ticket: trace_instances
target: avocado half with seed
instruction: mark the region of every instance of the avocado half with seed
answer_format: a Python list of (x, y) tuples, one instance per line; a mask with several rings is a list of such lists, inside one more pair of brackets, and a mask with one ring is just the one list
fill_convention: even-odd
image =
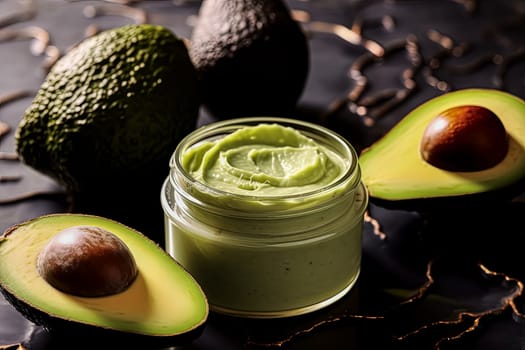
[[(150, 345), (169, 346), (190, 342), (202, 332), (208, 316), (208, 302), (200, 286), (177, 262), (156, 244), (138, 232), (120, 223), (102, 217), (78, 214), (54, 214), (40, 217), (11, 227), (0, 237), (0, 289), (8, 301), (28, 319), (52, 331), (56, 331), (65, 336), (77, 336), (83, 339), (104, 339), (105, 343), (114, 340), (121, 342), (143, 342)], [(95, 249), (90, 260), (76, 257), (60, 256), (60, 250), (78, 240), (79, 234), (98, 235), (101, 231), (112, 238), (107, 245)], [(81, 246), (77, 241), (71, 250), (78, 252), (93, 245), (94, 240)], [(66, 263), (77, 271), (69, 276), (64, 275)], [(110, 279), (120, 285), (107, 287)], [(71, 288), (62, 288), (58, 282), (62, 281)], [(94, 268), (89, 271), (78, 266), (82, 265)], [(123, 268), (119, 270), (117, 265), (123, 263)], [(126, 276), (120, 283), (119, 276)], [(101, 252), (110, 246), (109, 251)], [(95, 288), (98, 282), (101, 288)]]
[(525, 178), (525, 101), (509, 93), (490, 89), (464, 89), (438, 96), (422, 104), (407, 115), (385, 135), (361, 153), (360, 160), (363, 181), (368, 189), (371, 200), (383, 206), (413, 208), (419, 208), (428, 206), (473, 203), (472, 199), (505, 198), (519, 194)]

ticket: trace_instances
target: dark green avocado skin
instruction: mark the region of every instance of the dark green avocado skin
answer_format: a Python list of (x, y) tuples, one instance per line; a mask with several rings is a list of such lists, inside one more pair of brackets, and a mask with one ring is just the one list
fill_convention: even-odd
[(301, 26), (292, 19), (289, 8), (280, 0), (204, 0), (201, 6), (198, 19), (191, 36), (190, 55), (198, 71), (203, 93), (203, 103), (211, 114), (219, 118), (227, 118), (257, 115), (287, 115), (293, 111), (303, 91), (307, 79), (309, 67), (309, 49), (307, 40)]
[(173, 346), (187, 345), (200, 336), (206, 327), (206, 323), (188, 332), (168, 337), (159, 337), (140, 334), (129, 333), (68, 321), (62, 318), (55, 317), (35, 308), (14, 296), (0, 282), (0, 291), (8, 302), (24, 317), (35, 324), (43, 327), (51, 335), (52, 339), (59, 339), (60, 343), (60, 348), (79, 349), (122, 349), (126, 348), (133, 349), (139, 348), (150, 349), (161, 348)]
[(195, 127), (200, 103), (196, 72), (183, 41), (163, 26), (145, 25), (130, 25), (108, 30), (85, 40), (64, 55), (51, 70), (24, 115), (15, 133), (16, 150), (23, 162), (37, 170), (54, 178), (74, 192), (86, 192), (105, 183), (111, 188), (124, 178), (138, 178), (166, 165), (178, 141)]

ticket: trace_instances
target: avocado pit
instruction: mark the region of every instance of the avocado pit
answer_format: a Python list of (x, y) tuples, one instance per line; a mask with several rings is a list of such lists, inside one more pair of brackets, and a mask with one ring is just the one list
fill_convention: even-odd
[(444, 111), (437, 116), (429, 123), (424, 131), (420, 144), (420, 153), (423, 159), (430, 164), (443, 170), (468, 172), (485, 170), (496, 165), (504, 159), (508, 150), (508, 137), (504, 126), (499, 117), (490, 110), (482, 106), (464, 105), (451, 108)]
[(74, 226), (65, 229), (56, 234), (41, 251), (37, 259), (37, 268), (40, 275), (53, 287), (69, 294), (86, 297), (96, 297), (116, 294), (125, 290), (136, 278), (138, 271), (135, 261), (129, 249), (122, 240), (112, 233), (99, 227), (93, 226)]

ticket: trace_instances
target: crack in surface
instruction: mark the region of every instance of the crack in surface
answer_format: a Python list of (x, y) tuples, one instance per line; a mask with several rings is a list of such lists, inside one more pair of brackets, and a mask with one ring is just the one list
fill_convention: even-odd
[(282, 347), (288, 345), (297, 340), (297, 338), (306, 336), (314, 333), (322, 328), (337, 324), (343, 322), (353, 320), (361, 320), (376, 321), (385, 320), (385, 316), (379, 315), (375, 316), (371, 315), (362, 315), (350, 313), (342, 313), (339, 315), (333, 315), (308, 327), (292, 333), (289, 335), (279, 340), (270, 342), (258, 342), (249, 338), (246, 343), (247, 346), (252, 346), (269, 348)]
[(143, 24), (148, 23), (149, 19), (148, 12), (141, 8), (132, 7), (127, 5), (89, 5), (84, 8), (83, 12), (85, 17), (89, 18), (93, 18), (101, 16), (119, 16), (127, 18), (133, 20), (135, 24)]
[(380, 222), (376, 219), (371, 216), (369, 210), (366, 210), (364, 214), (364, 222), (371, 224), (373, 229), (373, 234), (377, 236), (380, 240), (385, 240), (388, 238), (387, 237), (386, 233), (382, 231)]
[[(452, 84), (438, 77), (437, 72), (443, 68), (443, 64), (446, 59), (463, 57), (471, 47), (470, 43), (461, 42), (457, 43), (453, 38), (440, 32), (436, 29), (429, 29), (426, 33), (426, 39), (439, 45), (440, 49), (425, 60), (419, 46), (418, 40), (415, 34), (409, 34), (406, 39), (384, 45), (362, 36), (363, 27), (372, 22), (356, 18), (350, 28), (338, 23), (330, 23), (318, 21), (312, 21), (309, 15), (302, 14), (298, 19), (308, 31), (315, 33), (327, 33), (342, 38), (349, 43), (367, 49), (366, 53), (354, 59), (350, 67), (348, 75), (353, 85), (345, 97), (336, 100), (330, 103), (326, 112), (319, 118), (322, 121), (346, 108), (355, 115), (361, 117), (365, 126), (372, 127), (376, 120), (386, 115), (413, 94), (418, 87), (416, 78), (420, 70), (425, 83), (431, 87), (441, 92), (447, 92), (453, 90)], [(372, 64), (383, 63), (388, 56), (404, 48), (411, 66), (403, 70), (401, 74), (402, 87), (375, 92), (368, 96), (362, 96), (370, 87), (369, 80), (364, 72), (366, 67)], [(472, 61), (462, 66), (444, 67), (445, 70), (459, 74), (465, 74), (477, 71), (487, 64), (492, 64), (496, 66), (496, 70), (491, 80), (494, 87), (503, 88), (506, 73), (512, 66), (522, 62), (525, 57), (525, 47), (517, 46), (508, 54), (497, 53), (481, 54)], [(468, 12), (475, 12), (478, 5), (476, 0), (453, 0), (463, 5)], [(386, 15), (383, 26), (386, 30), (391, 31), (396, 21), (393, 16)], [(511, 25), (506, 26), (518, 27), (523, 21), (511, 21)], [(498, 34), (503, 25), (491, 31), (493, 36)], [(366, 43), (373, 43), (372, 47)], [(518, 18), (524, 17), (519, 14)]]
[[(24, 90), (20, 90), (9, 93), (0, 96), (0, 107), (6, 104), (32, 95), (32, 92)], [(18, 153), (12, 152), (8, 152), (0, 151), (0, 161), (19, 161)], [(23, 176), (17, 175), (0, 175), (0, 183), (8, 183), (17, 182), (21, 180)], [(10, 125), (0, 120), (0, 141), (12, 131)]]
[[(524, 285), (520, 280), (510, 277), (503, 273), (492, 271), (479, 262), (477, 266), (482, 274), (489, 279), (498, 281), (502, 284), (507, 284), (514, 285), (514, 290), (511, 294), (500, 299), (501, 306), (477, 312), (460, 312), (455, 320), (441, 320), (424, 325), (412, 331), (402, 335), (393, 337), (398, 341), (406, 341), (428, 330), (429, 331), (437, 327), (456, 326), (466, 324), (466, 328), (453, 335), (438, 339), (434, 345), (434, 349), (439, 350), (444, 343), (459, 341), (468, 334), (479, 330), (482, 320), (488, 317), (500, 315), (505, 311), (510, 309), (514, 315), (521, 318), (525, 318), (525, 315), (519, 311), (516, 305), (515, 300), (523, 295)], [(423, 299), (428, 293), (431, 287), (435, 282), (432, 273), (432, 268), (434, 261), (430, 261), (428, 265), (426, 276), (427, 280), (424, 285), (420, 288), (415, 296), (401, 303), (400, 306), (415, 302)]]
[[(479, 330), (484, 319), (500, 315), (509, 309), (516, 317), (525, 318), (524, 314), (519, 311), (515, 302), (517, 298), (523, 296), (524, 284), (519, 280), (502, 273), (491, 270), (481, 263), (477, 263), (477, 269), (487, 279), (505, 286), (513, 291), (499, 300), (500, 306), (477, 312), (460, 312), (456, 318), (451, 320), (441, 320), (426, 324), (401, 335), (393, 335), (392, 340), (402, 343), (412, 340), (425, 333), (435, 331), (439, 328), (448, 335), (443, 336), (434, 341), (433, 348), (439, 350), (445, 344), (459, 341), (468, 335)], [(342, 323), (353, 320), (358, 321), (368, 321), (377, 322), (381, 321), (400, 322), (406, 313), (406, 309), (429, 296), (433, 286), (437, 283), (433, 275), (433, 269), (436, 259), (427, 262), (426, 281), (419, 287), (414, 295), (392, 306), (393, 312), (387, 312), (383, 315), (367, 315), (352, 313), (345, 311), (337, 315), (333, 315), (297, 331), (292, 332), (278, 340), (267, 342), (259, 342), (249, 338), (245, 345), (268, 348), (279, 348), (297, 341), (299, 337), (307, 337), (325, 328), (336, 327)]]

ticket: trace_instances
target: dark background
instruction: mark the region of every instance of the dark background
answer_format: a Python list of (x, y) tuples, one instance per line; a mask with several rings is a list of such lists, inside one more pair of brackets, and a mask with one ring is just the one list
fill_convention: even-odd
[[(380, 232), (375, 232), (373, 223), (365, 222), (362, 273), (357, 286), (337, 304), (310, 315), (281, 320), (242, 320), (212, 314), (202, 336), (184, 349), (227, 349), (266, 348), (283, 344), (292, 349), (366, 349), (371, 348), (430, 349), (434, 348), (489, 349), (523, 349), (525, 345), (525, 307), (522, 295), (525, 281), (525, 265), (520, 242), (525, 232), (523, 221), (524, 208), (523, 195), (503, 201), (482, 202), (472, 206), (429, 212), (415, 208), (400, 210), (370, 204), (369, 213), (380, 225)], [(307, 11), (311, 19), (303, 24), (309, 36), (311, 65), (308, 81), (294, 117), (324, 124), (342, 134), (360, 151), (382, 135), (412, 109), (425, 101), (448, 91), (472, 87), (500, 89), (525, 98), (525, 1), (512, 0), (502, 1), (484, 0), (474, 1), (430, 0), (382, 1), (311, 1), (288, 1), (291, 9)], [(133, 19), (120, 16), (84, 17), (83, 10), (87, 5), (116, 6), (108, 2), (92, 1), (35, 0), (35, 17), (11, 25), (7, 20), (24, 9), (26, 3), (13, 0), (0, 0), (0, 30), (39, 26), (50, 34), (53, 45), (63, 52), (83, 38), (85, 29), (93, 23), (104, 29), (132, 23)], [(62, 189), (52, 180), (14, 160), (0, 160), (0, 177), (20, 176), (20, 181), (0, 181), (0, 232), (12, 225), (43, 214), (68, 211), (68, 203)], [(367, 52), (361, 45), (354, 45), (333, 34), (313, 31), (312, 20), (353, 27), (361, 23), (363, 35), (394, 51), (362, 69), (370, 82), (362, 97), (375, 97), (384, 92), (403, 88), (402, 72), (406, 69), (414, 69), (416, 84), (406, 99), (388, 108), (388, 102), (376, 104), (364, 117), (353, 112), (353, 105), (344, 99), (356, 85), (349, 77), (349, 67)], [(0, 120), (14, 129), (45, 76), (45, 55), (35, 55), (30, 50), (31, 40), (4, 40), (0, 34), (0, 97), (18, 91), (28, 91), (28, 96), (0, 106)], [(7, 302), (0, 298), (0, 345), (23, 343), (27, 349), (80, 348), (84, 345), (59, 334), (51, 335), (21, 317)], [(150, 22), (167, 26), (180, 36), (189, 38), (200, 1), (141, 1), (130, 5), (147, 11)], [(131, 217), (122, 219), (162, 243), (162, 215), (155, 211), (145, 213), (133, 222)], [(408, 39), (417, 41), (421, 64), (416, 69), (403, 45)], [(429, 37), (430, 31), (437, 31), (451, 39), (456, 50), (445, 49)], [(14, 153), (13, 131), (0, 141), (0, 152)], [(200, 124), (214, 120), (203, 109)], [(105, 347), (105, 339), (94, 340), (97, 347)], [(10, 200), (28, 194), (28, 200)], [(161, 203), (149, 203), (154, 209)]]

